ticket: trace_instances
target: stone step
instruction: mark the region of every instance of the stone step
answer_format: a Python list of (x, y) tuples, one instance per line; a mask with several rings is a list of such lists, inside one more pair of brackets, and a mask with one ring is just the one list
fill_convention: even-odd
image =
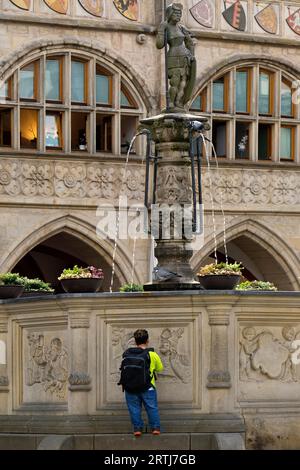
[(110, 434), (85, 435), (48, 435), (4, 434), (0, 434), (0, 450), (111, 450), (127, 451), (150, 450), (155, 451), (166, 450), (170, 451), (181, 450), (191, 451), (194, 450), (244, 450), (244, 435), (239, 433), (217, 433), (213, 434), (199, 433), (163, 433), (159, 436), (154, 436), (148, 433), (144, 434), (140, 438), (135, 438), (132, 433), (128, 434)]

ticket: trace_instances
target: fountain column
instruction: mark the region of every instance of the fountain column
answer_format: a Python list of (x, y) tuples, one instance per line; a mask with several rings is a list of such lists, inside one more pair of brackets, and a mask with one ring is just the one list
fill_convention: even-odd
[[(156, 242), (155, 255), (158, 261), (159, 270), (156, 278), (151, 286), (145, 286), (145, 290), (178, 290), (199, 288), (199, 283), (194, 280), (194, 276), (190, 263), (191, 258), (193, 254), (192, 243), (194, 239), (193, 226), (193, 205), (195, 198), (195, 194), (192, 189), (192, 164), (190, 156), (190, 133), (191, 123), (196, 122), (207, 129), (206, 118), (184, 113), (168, 113), (141, 120), (140, 129), (147, 129), (151, 134), (152, 139), (155, 143), (157, 163), (157, 177), (154, 183), (155, 188), (154, 203), (151, 208), (151, 232)], [(174, 273), (168, 279), (164, 279), (167, 273)]]

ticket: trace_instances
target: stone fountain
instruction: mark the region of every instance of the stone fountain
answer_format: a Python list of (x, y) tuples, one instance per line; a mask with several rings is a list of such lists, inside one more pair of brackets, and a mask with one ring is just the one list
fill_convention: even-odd
[[(155, 144), (155, 149), (152, 204), (149, 204), (149, 167), (151, 158), (149, 153), (150, 145), (148, 145), (146, 188), (145, 205), (151, 210), (151, 230), (156, 243), (155, 254), (158, 264), (154, 271), (154, 282), (145, 286), (145, 291), (200, 289), (200, 284), (195, 281), (190, 262), (193, 253), (192, 244), (198, 227), (197, 192), (201, 204), (201, 167), (200, 152), (197, 153), (198, 173), (198, 191), (196, 191), (196, 168), (194, 152), (194, 141), (198, 141), (202, 133), (210, 128), (206, 118), (187, 113), (187, 107), (193, 92), (196, 76), (196, 62), (194, 54), (194, 44), (191, 34), (180, 22), (182, 15), (182, 5), (178, 3), (173, 3), (166, 10), (166, 20), (159, 26), (156, 44), (159, 49), (165, 48), (166, 78), (166, 108), (159, 115), (141, 120), (140, 131), (148, 134), (148, 141), (152, 140)], [(168, 217), (168, 230), (162, 229)]]

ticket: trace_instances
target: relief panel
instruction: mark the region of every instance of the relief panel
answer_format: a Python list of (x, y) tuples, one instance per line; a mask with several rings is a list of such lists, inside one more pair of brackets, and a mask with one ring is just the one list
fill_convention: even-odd
[[(199, 380), (199, 374), (193, 375), (193, 371), (196, 371), (198, 367), (198, 351), (194, 351), (191, 344), (199, 344), (199, 339), (196, 343), (191, 340), (194, 333), (194, 324), (177, 325), (173, 323), (172, 326), (145, 328), (149, 331), (150, 341), (150, 345), (160, 356), (164, 365), (164, 371), (158, 375), (157, 386), (160, 403), (176, 402), (183, 405), (192, 404), (195, 399), (195, 381)], [(106, 378), (103, 392), (105, 404), (124, 403), (124, 398), (121, 387), (117, 385), (120, 377), (119, 369), (122, 359), (122, 354), (127, 348), (135, 346), (133, 334), (137, 327), (128, 327), (121, 325), (116, 326), (108, 325), (106, 336), (108, 343), (106, 346), (107, 353), (106, 364)]]
[(300, 364), (296, 364), (300, 358), (300, 325), (287, 325), (278, 327), (246, 326), (240, 328), (239, 339), (239, 374), (240, 400), (247, 399), (262, 400), (269, 399), (274, 399), (276, 400), (285, 399), (287, 395), (292, 400), (299, 400), (300, 394)]

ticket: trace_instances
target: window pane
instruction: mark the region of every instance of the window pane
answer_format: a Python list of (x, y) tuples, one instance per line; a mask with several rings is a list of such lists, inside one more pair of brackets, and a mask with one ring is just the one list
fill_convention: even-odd
[(97, 103), (108, 105), (106, 104), (110, 104), (110, 77), (105, 75), (101, 75), (97, 74), (96, 77), (96, 99)]
[(36, 98), (35, 85), (37, 79), (36, 74), (36, 63), (32, 63), (27, 66), (21, 69), (20, 73), (19, 94), (21, 99), (30, 99), (32, 100)]
[(10, 147), (12, 142), (11, 115), (11, 109), (1, 109), (0, 107), (0, 146), (6, 146)]
[(249, 124), (238, 122), (236, 124), (236, 158), (241, 159), (248, 159), (249, 157)]
[(239, 113), (247, 113), (248, 111), (248, 72), (246, 71), (237, 71), (236, 76), (236, 112)]
[(201, 99), (201, 95), (198, 95), (198, 96), (193, 102), (191, 106), (191, 109), (194, 110), (200, 111), (202, 108)]
[(62, 149), (62, 117), (61, 113), (49, 113), (47, 112), (45, 120), (45, 139), (46, 147), (51, 148), (57, 148)]
[(284, 116), (292, 116), (292, 90), (286, 83), (282, 82), (281, 89), (281, 115)]
[(77, 113), (73, 112), (71, 116), (71, 147), (73, 151), (87, 151), (88, 147), (87, 136), (87, 126), (88, 114), (84, 113)]
[(112, 116), (108, 115), (97, 114), (96, 121), (96, 152), (112, 152)]
[(224, 111), (225, 106), (224, 103), (224, 93), (225, 89), (224, 82), (224, 77), (222, 78), (217, 80), (213, 82), (213, 110), (216, 111)]
[(129, 101), (123, 91), (121, 91), (121, 107), (132, 107)]
[(222, 121), (213, 121), (213, 139), (212, 137), (214, 148), (215, 146), (216, 153), (218, 157), (226, 157), (226, 148), (227, 144), (226, 133), (226, 122)]
[(38, 130), (38, 111), (29, 109), (20, 109), (20, 144), (21, 148), (26, 148), (35, 149), (37, 148)]
[(76, 61), (72, 61), (72, 91), (71, 89), (72, 102), (77, 102), (84, 103), (85, 101), (85, 63), (80, 62)]
[(262, 114), (269, 114), (270, 112), (270, 77), (269, 75), (264, 73), (260, 73), (259, 90), (259, 113)]
[(11, 79), (10, 79), (5, 82), (4, 83), (0, 81), (0, 100), (6, 101), (7, 99), (11, 99), (10, 92), (10, 87)]
[(60, 92), (60, 61), (58, 60), (50, 59), (46, 61), (46, 65), (45, 88), (45, 94), (46, 100), (58, 101), (61, 99)]
[(271, 158), (272, 146), (272, 129), (271, 125), (263, 124), (259, 124), (258, 141), (258, 159), (261, 160), (270, 160)]
[[(132, 139), (136, 133), (137, 129), (137, 119), (136, 117), (128, 116), (121, 116), (121, 152), (126, 154), (128, 150)], [(131, 154), (136, 152), (134, 144)]]
[(280, 154), (280, 158), (285, 159), (289, 159), (289, 160), (293, 159), (292, 150), (292, 139), (293, 135), (292, 128), (285, 127), (281, 127), (281, 143), (280, 147), (281, 149)]

